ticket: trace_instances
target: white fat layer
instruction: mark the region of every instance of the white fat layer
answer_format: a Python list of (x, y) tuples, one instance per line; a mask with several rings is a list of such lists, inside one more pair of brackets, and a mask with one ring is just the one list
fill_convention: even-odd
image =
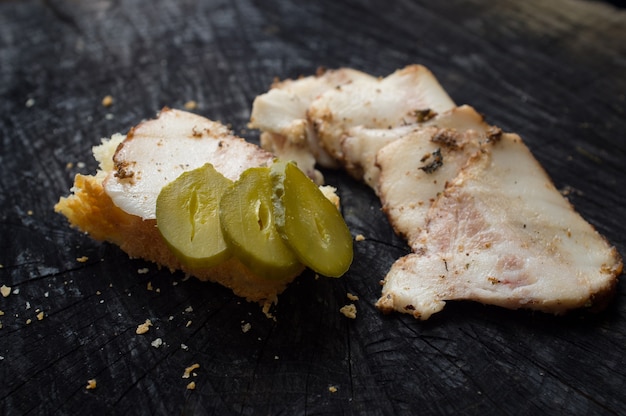
[(379, 305), (414, 314), (422, 320), (443, 309), (446, 300), (464, 299), (511, 308), (529, 308), (557, 313), (584, 306), (594, 294), (611, 287), (621, 263), (616, 251), (579, 215), (553, 185), (545, 172), (518, 136), (506, 133), (500, 141), (485, 151), (478, 153), (479, 158), (465, 167), (429, 209), (421, 239), (422, 244), (413, 253), (398, 260), (387, 275)]
[[(104, 187), (106, 192), (117, 206), (129, 214), (136, 215), (144, 219), (155, 219), (156, 200), (162, 188), (185, 172), (202, 166), (207, 163), (212, 163), (215, 169), (231, 180), (236, 180), (246, 168), (270, 164), (274, 157), (253, 144), (231, 135), (229, 129), (221, 124), (191, 113), (177, 110), (164, 109), (158, 118), (141, 123), (131, 131), (118, 147), (113, 158), (114, 165), (104, 181)], [(110, 166), (102, 165), (103, 170)]]
[(319, 184), (323, 182), (323, 177), (319, 171), (315, 169), (316, 162), (325, 167), (337, 167), (336, 162), (325, 150), (320, 144), (316, 134), (307, 117), (308, 109), (312, 102), (325, 92), (359, 80), (368, 79), (375, 80), (372, 76), (353, 69), (344, 68), (326, 71), (321, 75), (305, 77), (293, 80), (286, 80), (276, 84), (266, 93), (256, 97), (253, 104), (249, 127), (260, 129), (263, 133), (261, 137), (261, 143), (264, 148), (272, 152), (282, 159), (295, 161), (302, 170)]
[(309, 118), (315, 127), (320, 141), (329, 154), (339, 160), (344, 159), (340, 143), (352, 127), (358, 126), (381, 129), (392, 128), (416, 122), (420, 117), (419, 112), (429, 109), (437, 113), (442, 113), (455, 107), (455, 104), (428, 69), (419, 65), (411, 65), (380, 79), (360, 79), (336, 89), (329, 90), (313, 101), (309, 109)]
[[(341, 143), (345, 166), (355, 177), (360, 178), (373, 189), (378, 192), (380, 170), (376, 163), (397, 163), (388, 156), (377, 157), (378, 152), (392, 142), (398, 140), (420, 135), (419, 130), (432, 127), (455, 129), (460, 132), (471, 130), (478, 132), (485, 132), (489, 127), (484, 121), (482, 116), (469, 106), (463, 105), (447, 111), (423, 122), (410, 124), (392, 128), (367, 128), (360, 126), (351, 128)], [(411, 159), (420, 158), (423, 154), (409, 154), (404, 151), (401, 145), (394, 150), (390, 150), (385, 153), (395, 153), (394, 157), (399, 157), (400, 163), (411, 163)], [(397, 178), (386, 181), (392, 184)]]

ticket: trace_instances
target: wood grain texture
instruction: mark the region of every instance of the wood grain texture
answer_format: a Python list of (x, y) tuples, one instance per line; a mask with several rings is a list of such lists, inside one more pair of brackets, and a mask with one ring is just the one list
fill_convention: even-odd
[[(0, 413), (7, 415), (140, 414), (286, 414), (290, 415), (507, 414), (620, 414), (625, 400), (626, 316), (623, 281), (608, 310), (600, 314), (557, 317), (456, 302), (426, 323), (397, 315), (382, 316), (373, 306), (380, 293), (379, 281), (395, 259), (408, 251), (404, 242), (394, 236), (373, 193), (341, 172), (324, 172), (328, 182), (339, 187), (346, 219), (353, 233), (365, 235), (367, 240), (355, 244), (355, 263), (343, 279), (318, 279), (306, 272), (279, 298), (275, 322), (219, 286), (198, 282), (127, 257), (115, 247), (95, 242), (71, 228), (51, 209), (60, 196), (67, 194), (75, 174), (95, 171), (90, 148), (115, 132), (122, 132), (166, 106), (181, 108), (190, 99), (198, 102), (197, 113), (229, 124), (250, 141), (258, 142), (258, 133), (245, 130), (253, 98), (266, 90), (274, 78), (313, 74), (317, 67), (349, 66), (382, 76), (413, 62), (428, 66), (458, 104), (471, 104), (492, 123), (521, 135), (560, 189), (568, 189), (571, 202), (622, 254), (626, 253), (626, 200), (624, 195), (626, 148), (626, 12), (607, 3), (577, 0), (531, 1), (378, 2), (349, 0), (291, 1), (4, 0), (0, 6), (0, 283), (14, 288), (11, 296), (0, 298)], [(347, 292), (359, 296), (357, 320), (348, 320), (337, 311), (349, 302)], [(137, 335), (134, 329), (148, 318), (154, 323), (147, 334)], [(181, 378), (186, 366), (201, 364), (190, 379)], [(106, 94), (115, 97), (111, 108), (100, 104)], [(84, 388), (92, 377), (98, 381), (96, 390)], [(150, 344), (158, 337), (164, 342), (158, 349)], [(196, 390), (185, 389), (190, 380), (196, 381)]]

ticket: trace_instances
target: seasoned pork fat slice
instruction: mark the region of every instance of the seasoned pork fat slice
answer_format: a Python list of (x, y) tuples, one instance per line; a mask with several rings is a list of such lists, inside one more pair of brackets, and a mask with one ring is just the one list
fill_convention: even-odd
[(336, 161), (328, 155), (320, 145), (307, 117), (307, 112), (312, 101), (325, 92), (353, 82), (359, 80), (375, 80), (372, 76), (353, 69), (344, 68), (335, 70), (320, 71), (317, 75), (291, 80), (290, 79), (274, 83), (268, 92), (259, 96), (254, 100), (250, 120), (249, 127), (261, 129), (261, 146), (285, 160), (294, 160), (304, 172), (318, 183), (322, 183), (323, 179), (321, 173), (315, 169), (316, 162), (325, 167), (336, 167)]
[(417, 131), (383, 147), (377, 154), (377, 162), (381, 170), (378, 192), (383, 209), (396, 233), (405, 238), (412, 250), (420, 246), (418, 239), (427, 221), (427, 214), (432, 203), (445, 188), (447, 183), (455, 178), (476, 152), (491, 139), (488, 134), (474, 130), (460, 131), (453, 129), (429, 127)]
[[(477, 132), (487, 132), (489, 127), (481, 115), (470, 106), (464, 105), (447, 111), (441, 114), (427, 113), (423, 120), (415, 123), (392, 128), (381, 128), (375, 129), (358, 126), (350, 129), (345, 137), (341, 142), (344, 166), (349, 173), (357, 179), (362, 180), (378, 193), (379, 187), (379, 168), (376, 163), (378, 151), (382, 149), (391, 142), (410, 136), (419, 136), (420, 129), (436, 127), (456, 130), (462, 133), (469, 130), (473, 130)], [(409, 159), (415, 159), (417, 155), (403, 154), (398, 154), (405, 163)], [(391, 163), (396, 163), (389, 160), (383, 157)]]
[(214, 164), (215, 169), (231, 180), (236, 180), (245, 169), (256, 166), (269, 165), (273, 159), (273, 155), (253, 144), (232, 135), (229, 129), (221, 124), (191, 113), (172, 109), (163, 109), (156, 119), (146, 121), (133, 128), (119, 146), (113, 157), (114, 168), (104, 180), (103, 185), (106, 192), (117, 206), (127, 213), (146, 219), (155, 219), (156, 200), (162, 188), (186, 171), (192, 170), (208, 163)]
[(448, 300), (471, 300), (512, 309), (525, 308), (558, 314), (577, 308), (601, 305), (613, 291), (622, 268), (622, 261), (616, 250), (588, 223), (580, 216), (554, 186), (547, 175), (517, 135), (504, 134), (498, 142), (492, 143), (473, 155), (467, 164), (429, 208), (422, 233), (413, 243), (414, 252), (396, 261), (385, 278), (382, 295), (376, 305), (384, 312), (397, 311), (411, 314), (423, 320), (442, 310)]
[(335, 89), (327, 91), (311, 103), (308, 115), (318, 135), (318, 139), (330, 155), (337, 160), (343, 160), (341, 142), (352, 127), (361, 126), (367, 128), (391, 128), (413, 123), (423, 119), (426, 113), (442, 113), (456, 106), (431, 72), (426, 67), (419, 65), (412, 65), (399, 70), (384, 78), (378, 79), (367, 78), (358, 80)]

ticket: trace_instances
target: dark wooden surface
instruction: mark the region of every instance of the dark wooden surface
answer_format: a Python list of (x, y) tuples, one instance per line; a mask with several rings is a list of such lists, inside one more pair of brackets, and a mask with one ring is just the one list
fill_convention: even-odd
[[(90, 149), (101, 139), (154, 115), (162, 106), (181, 108), (187, 100), (197, 100), (199, 114), (229, 123), (251, 141), (258, 141), (257, 133), (244, 130), (253, 98), (266, 90), (273, 78), (312, 74), (318, 66), (349, 66), (382, 76), (413, 62), (428, 65), (458, 104), (471, 104), (492, 123), (521, 135), (560, 189), (568, 189), (574, 206), (626, 255), (626, 167), (626, 12), (608, 3), (572, 0), (538, 1), (289, 1), (5, 0), (0, 2), (0, 280), (15, 291), (0, 301), (0, 414), (9, 415), (131, 414), (280, 414), (289, 415), (350, 414), (373, 415), (416, 414), (619, 414), (626, 401), (626, 319), (625, 286), (621, 281), (614, 302), (600, 315), (575, 314), (562, 318), (458, 302), (424, 324), (402, 315), (383, 316), (372, 306), (381, 291), (378, 283), (394, 259), (406, 252), (406, 245), (393, 235), (372, 192), (339, 172), (325, 172), (328, 182), (340, 187), (346, 219), (353, 233), (363, 233), (368, 239), (355, 245), (354, 267), (341, 279), (318, 279), (305, 272), (280, 298), (275, 321), (267, 320), (256, 305), (243, 302), (223, 288), (170, 273), (128, 257), (114, 246), (98, 243), (72, 229), (51, 209), (60, 196), (67, 194), (75, 173), (95, 171)], [(346, 292), (359, 295), (357, 320), (347, 320), (337, 310), (347, 302)], [(134, 329), (147, 318), (155, 324), (146, 335), (137, 335)], [(183, 380), (184, 368), (198, 362), (197, 376)], [(116, 100), (108, 109), (100, 103), (107, 94)], [(94, 391), (84, 388), (91, 377), (98, 381)], [(158, 337), (164, 342), (158, 349), (150, 344)], [(195, 391), (185, 389), (190, 380), (197, 382)]]

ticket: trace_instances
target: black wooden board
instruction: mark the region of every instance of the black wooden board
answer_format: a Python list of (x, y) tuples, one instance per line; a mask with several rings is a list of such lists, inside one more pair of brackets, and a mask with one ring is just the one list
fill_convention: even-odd
[[(14, 291), (0, 300), (0, 414), (11, 415), (131, 414), (317, 414), (391, 415), (396, 414), (619, 414), (626, 400), (626, 319), (625, 286), (620, 280), (615, 300), (598, 316), (577, 313), (561, 318), (456, 301), (426, 323), (404, 315), (382, 316), (373, 305), (380, 292), (379, 282), (393, 261), (408, 251), (405, 243), (393, 235), (372, 191), (340, 172), (325, 171), (328, 182), (339, 187), (345, 217), (353, 233), (367, 237), (355, 245), (355, 262), (343, 279), (318, 279), (306, 272), (279, 298), (275, 321), (265, 318), (257, 305), (244, 302), (220, 286), (188, 279), (127, 256), (112, 245), (97, 242), (71, 228), (52, 208), (60, 196), (67, 195), (75, 174), (96, 171), (90, 148), (103, 138), (126, 130), (165, 106), (180, 108), (190, 99), (199, 103), (194, 112), (227, 123), (249, 140), (258, 143), (258, 133), (245, 129), (253, 98), (267, 89), (273, 79), (313, 74), (318, 67), (350, 66), (382, 77), (413, 62), (428, 66), (458, 104), (470, 104), (502, 129), (519, 133), (561, 190), (569, 190), (569, 200), (622, 254), (626, 253), (626, 167), (626, 12), (609, 3), (575, 0), (533, 1), (434, 1), (126, 0), (0, 0), (0, 282)], [(358, 318), (350, 321), (337, 311), (348, 302), (347, 293), (357, 295)], [(148, 319), (154, 323), (147, 334), (136, 335), (136, 326)], [(186, 366), (201, 365), (189, 379), (182, 378)], [(111, 108), (100, 103), (107, 94), (115, 99)], [(86, 389), (88, 379), (97, 379), (96, 389)], [(159, 337), (164, 344), (157, 348), (151, 344)], [(185, 388), (193, 379), (195, 390)]]

